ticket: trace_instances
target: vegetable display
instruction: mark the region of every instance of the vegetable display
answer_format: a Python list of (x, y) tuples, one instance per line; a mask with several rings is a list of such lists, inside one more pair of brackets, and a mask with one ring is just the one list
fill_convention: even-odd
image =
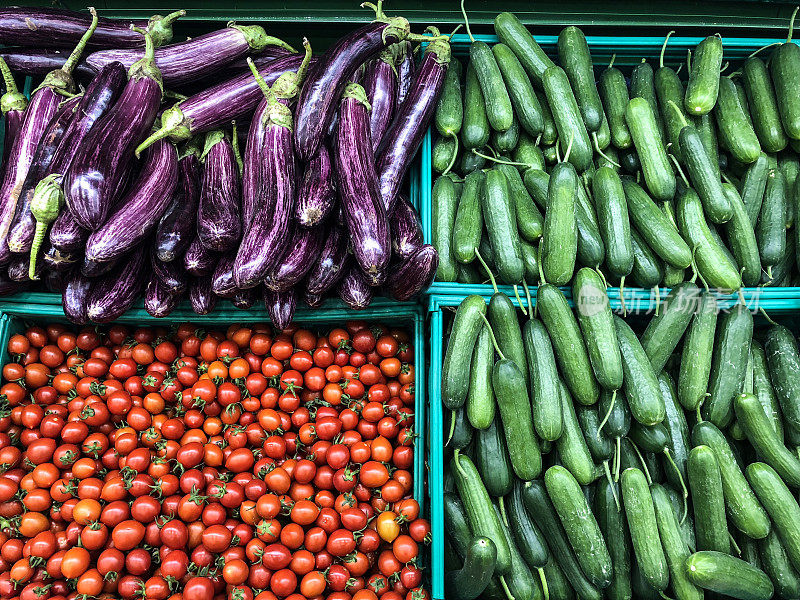
[[(436, 109), (450, 61), (449, 39), (433, 28), (424, 35), (413, 34), (406, 18), (385, 16), (381, 3), (372, 6), (376, 20), (345, 35), (322, 55), (312, 56), (311, 44), (304, 39), (302, 53), (257, 25), (232, 24), (184, 41), (172, 40), (172, 25), (185, 11), (132, 24), (54, 9), (0, 9), (0, 66), (6, 89), (2, 102), (6, 130), (0, 184), (0, 264), (14, 284), (1, 288), (9, 294), (27, 287), (61, 293), (67, 316), (79, 322), (104, 321), (125, 311), (144, 294), (144, 306), (152, 315), (167, 316), (187, 296), (196, 312), (206, 314), (223, 298), (244, 309), (262, 300), (278, 326), (287, 326), (300, 300), (315, 308), (327, 297), (338, 297), (352, 308), (365, 308), (379, 292), (398, 300), (410, 300), (429, 287), (438, 266), (438, 251), (424, 243), (420, 219), (405, 190), (406, 176)], [(17, 89), (14, 74), (39, 76), (47, 73), (28, 101)], [(415, 46), (424, 45), (418, 60), (414, 59)]]
[[(430, 527), (414, 497), (414, 352), (407, 331), (375, 323), (354, 321), (316, 333), (293, 324), (282, 331), (257, 323), (204, 332), (187, 322), (172, 329), (117, 326), (76, 329), (53, 323), (28, 327), (8, 339), (9, 362), (2, 366), (0, 433), (0, 594), (2, 598), (62, 600), (75, 597), (178, 600), (317, 598), (364, 600), (425, 600), (430, 597), (423, 583), (422, 556), (430, 539)], [(493, 544), (487, 540), (487, 552), (476, 548), (474, 560), (493, 565)]]
[[(796, 417), (800, 354), (796, 332), (768, 318), (754, 322), (753, 312), (740, 301), (720, 311), (713, 292), (686, 281), (674, 287), (650, 317), (614, 315), (600, 275), (584, 266), (573, 279), (573, 310), (561, 290), (549, 284), (539, 287), (535, 305), (528, 293), (518, 312), (509, 297), (496, 290), (490, 301), (470, 294), (459, 304), (451, 323), (442, 365), (441, 397), (445, 410), (444, 437), (444, 541), (446, 582), (471, 581), (472, 591), (445, 588), (445, 599), (503, 598), (526, 589), (524, 598), (655, 598), (702, 599), (707, 592), (719, 597), (756, 599), (793, 598), (798, 590), (800, 515), (800, 437)], [(496, 549), (475, 566), (475, 545), (485, 538), (494, 540)], [(475, 569), (471, 578), (464, 571), (468, 565)], [(504, 525), (512, 535), (499, 536)]]

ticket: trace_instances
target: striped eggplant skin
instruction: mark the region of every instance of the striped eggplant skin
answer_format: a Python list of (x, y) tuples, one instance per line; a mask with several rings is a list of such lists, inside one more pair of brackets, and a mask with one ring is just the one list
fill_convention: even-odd
[(282, 257), (279, 261), (277, 266), (264, 280), (265, 287), (277, 292), (284, 292), (299, 283), (315, 264), (321, 252), (325, 239), (325, 233), (322, 227), (306, 228), (295, 226)]
[(81, 272), (84, 276), (96, 278), (111, 272), (117, 264), (117, 261), (102, 261), (104, 262), (93, 261), (84, 256), (80, 268)]
[(171, 292), (179, 295), (185, 292), (188, 287), (189, 278), (187, 274), (184, 270), (181, 261), (164, 262), (159, 259), (154, 251), (150, 251), (150, 264), (153, 274), (159, 281), (162, 287)]
[(199, 198), (199, 208), (197, 212), (197, 233), (203, 245), (214, 251), (225, 252), (232, 249), (241, 238), (242, 229), (241, 218), (241, 191), (239, 170), (230, 139), (222, 130), (214, 130), (207, 135), (204, 151), (204, 163), (202, 169), (202, 185)]
[(52, 271), (45, 271), (43, 278), (43, 283), (47, 291), (54, 294), (62, 294), (66, 286), (66, 272)]
[(152, 41), (148, 41), (148, 50), (144, 59), (135, 63), (128, 71), (128, 81), (119, 98), (112, 108), (95, 123), (75, 153), (71, 164), (64, 177), (64, 190), (67, 202), (79, 224), (86, 229), (96, 230), (106, 221), (125, 171), (123, 165), (132, 163), (137, 144), (151, 129), (159, 110), (163, 94), (160, 73), (154, 63)]
[(51, 227), (49, 234), (50, 243), (59, 250), (64, 253), (74, 253), (83, 249), (90, 235), (90, 231), (80, 226), (72, 213), (68, 207), (63, 207), (61, 212)]
[(62, 103), (51, 119), (39, 142), (18, 199), (14, 217), (11, 224), (7, 238), (8, 248), (14, 253), (24, 253), (30, 251), (34, 236), (36, 225), (36, 220), (31, 210), (31, 204), (37, 184), (46, 176), (50, 174), (50, 169), (57, 149), (63, 136), (75, 117), (80, 98), (74, 97)]
[(232, 304), (237, 308), (243, 310), (248, 310), (254, 306), (258, 299), (258, 295), (256, 287), (246, 290), (237, 290), (236, 294), (231, 299)]
[[(13, 72), (23, 76), (39, 77), (45, 75), (51, 71), (62, 68), (67, 60), (70, 51), (50, 48), (34, 48), (12, 47), (0, 49), (0, 58), (4, 59)], [(74, 76), (80, 81), (89, 81), (97, 75), (96, 71), (87, 65), (85, 60), (81, 60), (74, 69)]]
[(335, 177), (329, 149), (323, 143), (319, 148), (317, 155), (306, 165), (299, 191), (295, 211), (295, 219), (302, 227), (313, 227), (323, 222), (336, 204), (336, 196)]
[(155, 274), (152, 274), (145, 289), (144, 300), (144, 309), (152, 316), (158, 318), (162, 318), (167, 316), (177, 307), (181, 294), (169, 289)]
[(389, 225), (386, 210), (380, 195), (373, 153), (370, 144), (368, 106), (364, 90), (359, 84), (348, 84), (342, 97), (339, 113), (339, 123), (334, 150), (334, 159), (338, 180), (339, 195), (349, 234), (351, 247), (357, 263), (363, 271), (370, 285), (380, 285), (385, 279), (391, 252)]
[(297, 303), (297, 292), (296, 288), (292, 288), (284, 292), (277, 292), (264, 288), (263, 296), (266, 309), (276, 330), (283, 331), (290, 325), (296, 309)]
[(218, 262), (212, 276), (212, 289), (215, 294), (224, 298), (232, 298), (238, 292), (233, 276), (233, 266), (236, 256), (236, 251), (234, 250), (223, 255)]
[[(256, 25), (243, 26), (231, 25), (227, 27), (192, 38), (186, 41), (158, 48), (155, 53), (156, 66), (161, 70), (164, 84), (171, 87), (180, 86), (219, 70), (252, 52), (256, 53), (271, 45), (279, 45), (290, 51), (294, 50), (279, 39), (267, 35), (263, 27)], [(115, 48), (92, 53), (85, 59), (88, 65), (98, 71), (110, 62), (119, 61), (128, 69), (135, 62), (143, 58), (144, 50)]]
[[(208, 88), (167, 109), (161, 114), (161, 128), (138, 146), (138, 151), (142, 150), (157, 139), (168, 137), (176, 142), (189, 140), (192, 136), (222, 127), (231, 121), (253, 112), (263, 98), (263, 93), (250, 72), (245, 72)], [(274, 60), (268, 61), (257, 70), (270, 86), (284, 73), (296, 71), (302, 62), (302, 55), (293, 54)]]
[(219, 253), (208, 250), (200, 241), (196, 236), (190, 243), (183, 258), (183, 265), (186, 272), (196, 277), (204, 276), (213, 273), (220, 257)]
[(127, 192), (120, 200), (118, 207), (102, 226), (91, 234), (86, 245), (86, 259), (96, 262), (110, 262), (118, 260), (144, 241), (156, 228), (173, 195), (178, 182), (178, 163), (177, 152), (173, 144), (164, 139), (147, 149), (143, 157), (141, 170)]
[[(12, 46), (53, 47), (73, 47), (91, 24), (91, 17), (84, 13), (64, 9), (35, 7), (8, 7), (0, 9), (0, 45)], [(145, 45), (141, 34), (131, 29), (131, 26), (146, 27), (152, 33), (156, 47), (168, 43), (172, 38), (172, 23), (179, 17), (184, 15), (186, 11), (178, 11), (165, 17), (160, 15), (153, 16), (148, 22), (100, 18), (96, 30), (89, 43), (91, 47), (126, 48), (139, 48)]]
[[(184, 151), (178, 162), (178, 175), (177, 182), (167, 206), (160, 218), (157, 226), (154, 244), (159, 259), (165, 262), (175, 261), (182, 256), (196, 234), (197, 209), (200, 195), (200, 178), (201, 169), (198, 158), (199, 149), (190, 144)], [(155, 144), (162, 144), (161, 140)]]
[(80, 324), (84, 324), (88, 322), (88, 305), (90, 294), (94, 281), (91, 279), (82, 275), (77, 268), (72, 271), (67, 280), (65, 288), (62, 293), (62, 305), (64, 312), (68, 319), (74, 323)]
[(401, 186), (406, 173), (421, 144), (435, 111), (442, 89), (451, 54), (449, 42), (443, 39), (437, 39), (428, 45), (421, 62), (415, 73), (406, 98), (399, 107), (394, 120), (385, 134), (376, 152), (377, 166), (381, 195), (388, 214), (392, 212)]
[(321, 307), (324, 303), (325, 299), (324, 295), (317, 295), (306, 292), (303, 297), (304, 302), (311, 308), (315, 309)]
[(189, 297), (192, 308), (196, 314), (203, 315), (210, 313), (216, 305), (217, 296), (213, 293), (210, 274), (198, 277), (194, 278), (190, 284)]
[(90, 292), (87, 307), (87, 316), (89, 320), (99, 323), (106, 323), (117, 319), (129, 309), (140, 295), (146, 283), (149, 279), (146, 244), (142, 244), (133, 251), (128, 253), (123, 261), (104, 277), (97, 279)]
[(397, 107), (406, 99), (412, 82), (415, 70), (415, 64), (411, 42), (404, 41), (394, 46), (398, 54), (397, 70), (398, 78), (398, 88)]
[(343, 229), (335, 224), (330, 224), (328, 228), (326, 239), (316, 262), (308, 273), (305, 285), (307, 295), (322, 296), (330, 289), (343, 277), (349, 257), (348, 246), (348, 239)]
[(49, 244), (42, 256), (43, 266), (50, 271), (65, 272), (71, 270), (75, 265), (80, 264), (81, 256), (77, 253), (62, 253), (59, 249)]
[(295, 144), (299, 158), (304, 163), (309, 161), (317, 152), (338, 104), (341, 95), (350, 78), (359, 67), (389, 45), (404, 40), (410, 32), (409, 22), (400, 16), (382, 21), (377, 21), (364, 26), (337, 41), (323, 56), (312, 70), (299, 98), (295, 116), (297, 125), (295, 133)]
[(2, 76), (6, 91), (0, 98), (0, 112), (4, 116), (5, 126), (1, 167), (5, 169), (15, 140), (21, 128), (25, 118), (25, 112), (29, 104), (28, 98), (18, 90), (10, 65), (0, 56), (0, 72)]
[(366, 277), (357, 264), (352, 263), (337, 286), (337, 293), (340, 299), (346, 303), (352, 309), (359, 310), (368, 307), (372, 300), (374, 293), (374, 288), (370, 285)]
[(430, 286), (434, 278), (439, 259), (436, 249), (431, 245), (426, 244), (422, 246), (408, 258), (403, 261), (393, 270), (387, 281), (386, 289), (395, 300), (406, 301), (420, 294)]
[(391, 49), (385, 49), (372, 61), (367, 66), (361, 83), (365, 90), (371, 107), (370, 114), (370, 134), (373, 152), (376, 150), (391, 122), (396, 109), (399, 83), (394, 63), (395, 59)]
[(415, 207), (407, 200), (403, 194), (399, 194), (395, 208), (390, 217), (390, 223), (393, 255), (406, 260), (415, 253), (424, 243), (421, 219)]
[(14, 294), (23, 291), (29, 287), (30, 281), (25, 281), (19, 282), (11, 280), (5, 272), (0, 272), (0, 297)]
[[(31, 281), (29, 274), (30, 256), (23, 254), (13, 254), (7, 268), (8, 277), (15, 282), (27, 282)], [(37, 261), (35, 275), (35, 279), (39, 279), (43, 268), (42, 261)]]

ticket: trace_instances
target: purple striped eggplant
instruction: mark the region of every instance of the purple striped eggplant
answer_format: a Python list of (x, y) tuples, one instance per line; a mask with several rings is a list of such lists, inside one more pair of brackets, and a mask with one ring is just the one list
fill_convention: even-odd
[(337, 291), (339, 298), (347, 304), (350, 308), (358, 310), (368, 307), (372, 300), (374, 293), (374, 289), (370, 284), (363, 272), (356, 263), (352, 263), (337, 286)]
[(238, 290), (231, 300), (232, 304), (237, 308), (243, 310), (247, 310), (253, 307), (258, 299), (257, 288), (252, 288), (247, 290)]
[(196, 236), (189, 245), (183, 258), (183, 264), (186, 271), (190, 274), (198, 277), (212, 274), (220, 257), (219, 253), (208, 250), (200, 241)]
[(275, 269), (268, 274), (264, 281), (264, 285), (268, 288), (278, 292), (283, 292), (294, 286), (304, 277), (317, 262), (325, 240), (324, 232), (322, 227), (310, 228), (305, 228), (295, 226), (294, 231), (287, 244), (283, 255)]
[(172, 143), (162, 140), (147, 150), (143, 157), (141, 170), (125, 195), (121, 198), (118, 208), (101, 227), (91, 234), (86, 245), (86, 259), (97, 262), (115, 261), (143, 242), (156, 228), (172, 197), (178, 182), (178, 162), (176, 150)]
[(296, 113), (297, 128), (295, 134), (295, 144), (300, 161), (308, 162), (317, 152), (338, 104), (341, 95), (349, 79), (358, 68), (389, 45), (406, 39), (410, 32), (409, 22), (401, 17), (387, 18), (381, 14), (377, 14), (378, 20), (362, 27), (340, 39), (328, 50), (315, 67), (301, 93)]
[[(269, 46), (278, 46), (293, 52), (293, 48), (278, 38), (267, 35), (263, 27), (256, 25), (243, 26), (231, 25), (225, 28), (192, 38), (183, 42), (162, 47), (155, 51), (155, 61), (162, 74), (164, 84), (173, 88), (190, 82), (201, 76), (224, 68), (230, 63), (251, 53), (257, 53)], [(98, 71), (107, 64), (118, 61), (128, 68), (135, 62), (143, 57), (143, 49), (111, 49), (93, 52), (86, 59), (87, 64)]]
[(50, 169), (57, 149), (63, 136), (76, 115), (76, 109), (80, 101), (80, 97), (74, 97), (62, 103), (51, 119), (39, 142), (17, 202), (15, 213), (7, 238), (7, 243), (11, 251), (15, 253), (30, 252), (36, 228), (36, 221), (31, 210), (31, 204), (35, 190), (40, 181), (50, 173)]
[(433, 281), (439, 260), (437, 250), (431, 245), (426, 244), (422, 246), (408, 258), (394, 268), (387, 281), (386, 288), (389, 293), (395, 300), (406, 301), (418, 295), (429, 287)]
[(148, 278), (147, 252), (145, 248), (146, 244), (142, 244), (132, 252), (129, 252), (125, 259), (106, 276), (99, 279), (96, 284), (92, 285), (87, 306), (87, 316), (92, 321), (100, 323), (110, 322), (117, 319), (130, 308), (141, 293)]
[(44, 273), (43, 282), (44, 286), (47, 292), (60, 295), (65, 290), (66, 284), (67, 272), (51, 271), (47, 271)]
[[(91, 18), (85, 14), (69, 10), (52, 8), (9, 7), (0, 9), (0, 45), (12, 45), (40, 47), (71, 47), (79, 40), (90, 25)], [(172, 40), (172, 22), (187, 13), (181, 10), (166, 16), (156, 15), (147, 22), (134, 22), (122, 20), (100, 19), (90, 45), (94, 47), (125, 48), (139, 48), (145, 45), (142, 36), (131, 28), (132, 26), (147, 27), (157, 47)]]
[[(223, 126), (232, 120), (253, 112), (263, 96), (251, 73), (247, 72), (222, 82), (188, 98), (164, 111), (161, 116), (161, 128), (140, 144), (136, 151), (141, 151), (156, 140), (168, 137), (175, 142), (185, 141), (197, 134), (206, 132)], [(267, 63), (259, 68), (259, 72), (268, 84), (272, 84), (284, 73), (297, 70), (303, 59), (300, 55), (290, 55)]]
[(347, 262), (350, 255), (348, 251), (348, 239), (341, 227), (331, 224), (328, 228), (328, 233), (318, 259), (309, 272), (305, 284), (307, 294), (321, 296), (335, 285), (344, 274)]
[(297, 290), (293, 288), (285, 292), (277, 292), (264, 288), (264, 292), (263, 296), (266, 309), (276, 330), (283, 331), (290, 325), (296, 309), (297, 301)]
[(116, 261), (106, 261), (100, 262), (89, 260), (84, 256), (80, 269), (82, 274), (87, 277), (98, 277), (111, 272), (118, 264)]
[[(245, 232), (235, 260), (233, 271), (237, 289), (248, 289), (259, 285), (270, 271), (277, 265), (289, 236), (296, 192), (296, 169), (293, 144), (293, 122), (291, 109), (280, 101), (259, 75), (251, 63), (251, 68), (265, 96), (254, 117), (254, 122), (264, 129), (263, 146), (252, 148), (248, 139), (244, 169), (248, 173), (248, 166), (260, 161), (260, 172), (257, 176), (252, 173), (257, 167), (251, 167), (250, 177), (245, 175), (243, 185), (243, 213)], [(251, 220), (247, 221), (248, 196), (250, 204)], [(253, 187), (260, 179), (262, 187), (257, 195), (258, 188)]]
[(399, 107), (405, 99), (407, 97), (415, 71), (414, 53), (410, 42), (404, 41), (395, 46), (398, 50), (397, 72), (398, 78), (398, 87), (397, 106)]
[(391, 122), (397, 106), (398, 86), (398, 77), (394, 62), (395, 58), (392, 49), (386, 49), (367, 66), (362, 83), (371, 107), (370, 116), (370, 133), (373, 152), (376, 150)]
[(210, 313), (214, 308), (216, 304), (217, 298), (212, 289), (210, 275), (206, 275), (193, 279), (190, 285), (189, 297), (192, 308), (195, 313), (202, 315)]
[(17, 282), (28, 282), (33, 279), (37, 279), (41, 276), (42, 266), (40, 261), (34, 273), (34, 277), (30, 277), (30, 256), (23, 254), (14, 254), (7, 268), (8, 275), (11, 280)]
[(181, 294), (168, 289), (157, 276), (152, 275), (145, 288), (144, 301), (144, 309), (152, 316), (158, 318), (162, 318), (167, 316), (177, 307)]
[(211, 250), (222, 252), (232, 249), (241, 238), (242, 225), (241, 219), (240, 174), (232, 143), (222, 130), (216, 130), (207, 134), (203, 152), (204, 162), (202, 169), (202, 185), (199, 198), (199, 208), (197, 212), (197, 234), (204, 246)]
[[(60, 69), (64, 66), (69, 55), (69, 51), (47, 48), (23, 48), (18, 47), (0, 49), (0, 58), (4, 59), (12, 71), (24, 76), (41, 77), (53, 70)], [(73, 72), (78, 81), (88, 81), (96, 76), (97, 72), (86, 64), (85, 60), (81, 60), (76, 66)]]
[(451, 54), (450, 46), (446, 37), (437, 37), (427, 45), (421, 64), (414, 75), (407, 97), (399, 107), (394, 120), (385, 134), (376, 152), (381, 195), (388, 214), (392, 212), (404, 177), (424, 137), (434, 113), (440, 95)]
[(62, 252), (67, 253), (74, 253), (82, 250), (91, 233), (78, 224), (68, 207), (64, 207), (51, 228), (49, 234), (49, 239), (51, 244)]
[(28, 99), (18, 89), (9, 65), (0, 56), (0, 71), (7, 91), (0, 98), (0, 111), (5, 118), (4, 141), (1, 166), (5, 168), (15, 140), (25, 118), (25, 111), (29, 104)]
[(5, 248), (9, 229), (16, 210), (20, 194), (39, 143), (64, 96), (75, 92), (75, 84), (71, 76), (71, 72), (80, 56), (97, 23), (97, 14), (93, 12), (92, 24), (79, 43), (62, 69), (50, 72), (39, 87), (33, 92), (30, 103), (26, 111), (24, 120), (14, 139), (0, 188), (0, 248)]
[(325, 299), (324, 295), (317, 295), (306, 292), (302, 298), (309, 307), (314, 309), (322, 307), (324, 303)]
[(158, 278), (162, 286), (172, 292), (179, 295), (186, 291), (188, 284), (188, 276), (184, 270), (181, 261), (162, 262), (156, 255), (156, 253), (151, 251), (150, 256), (150, 265), (154, 276)]
[(29, 281), (18, 282), (10, 279), (6, 273), (0, 272), (0, 297), (15, 294), (28, 288), (29, 284)]
[(393, 254), (403, 259), (407, 259), (419, 249), (424, 243), (420, 216), (415, 207), (400, 193), (394, 210), (391, 215), (390, 222)]
[(62, 294), (62, 306), (65, 314), (70, 321), (79, 324), (84, 324), (88, 322), (88, 306), (90, 294), (94, 283), (92, 279), (86, 277), (81, 274), (79, 269), (74, 269), (69, 277), (65, 288)]
[(334, 158), (338, 180), (339, 197), (346, 220), (352, 250), (357, 263), (364, 272), (369, 285), (380, 285), (385, 279), (391, 252), (389, 225), (385, 208), (380, 196), (374, 159), (369, 138), (368, 102), (363, 88), (357, 84), (348, 84), (342, 96), (339, 114), (339, 123), (334, 151)]
[(336, 199), (335, 179), (330, 152), (324, 144), (319, 147), (317, 155), (306, 166), (298, 194), (297, 205), (295, 211), (295, 220), (304, 227), (313, 227), (323, 222), (335, 205)]
[(80, 263), (80, 255), (76, 253), (63, 253), (52, 245), (49, 245), (42, 256), (42, 263), (45, 268), (51, 271), (56, 271), (61, 272), (70, 270), (76, 265)]
[[(183, 150), (178, 163), (177, 184), (174, 188), (166, 209), (162, 214), (157, 226), (154, 244), (158, 258), (165, 262), (171, 262), (179, 259), (188, 247), (196, 233), (197, 210), (200, 194), (200, 173), (201, 169), (198, 158), (200, 151), (199, 146), (190, 142)], [(163, 140), (156, 143), (162, 144)]]
[(236, 256), (236, 251), (234, 250), (222, 256), (217, 264), (212, 276), (212, 288), (215, 294), (224, 298), (232, 298), (238, 290), (233, 277), (233, 266)]
[(125, 171), (123, 165), (132, 163), (136, 144), (151, 130), (162, 100), (162, 86), (160, 73), (154, 63), (154, 49), (151, 36), (147, 34), (147, 45), (145, 58), (135, 63), (129, 70), (127, 83), (115, 105), (92, 127), (77, 151), (64, 178), (64, 189), (68, 204), (79, 224), (87, 229), (96, 230), (106, 221)]

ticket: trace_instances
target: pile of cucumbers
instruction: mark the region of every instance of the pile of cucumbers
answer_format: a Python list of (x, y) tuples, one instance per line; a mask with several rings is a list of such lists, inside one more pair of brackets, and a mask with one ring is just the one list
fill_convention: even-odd
[(585, 36), (576, 26), (565, 27), (558, 36), (556, 65), (514, 14), (500, 13), (493, 24), (500, 43), (471, 42), (468, 62), (452, 59), (436, 113), (432, 166), (438, 175), (432, 191), (432, 240), (440, 256), (436, 279), (443, 282), (480, 283), (487, 281), (485, 262), (503, 284), (547, 282), (561, 286), (569, 284), (580, 266), (600, 269), (610, 285), (649, 288), (700, 278), (708, 287), (731, 292), (743, 287), (798, 285), (797, 253), (799, 228), (794, 225), (800, 199), (800, 47), (789, 40), (754, 54), (736, 66), (723, 65), (723, 40), (717, 35), (702, 40), (679, 69), (664, 65), (663, 55), (670, 39), (667, 34), (658, 66), (643, 61), (627, 72), (613, 65), (595, 68)]
[(452, 320), (442, 371), (441, 398), (449, 415), (444, 432), (447, 455), (444, 482), (446, 592), (447, 600), (618, 599), (658, 599), (697, 600), (707, 596), (759, 600), (800, 598), (800, 354), (794, 333), (764, 315), (755, 326), (753, 313), (742, 303), (720, 310), (714, 293), (688, 281), (675, 285), (653, 316), (629, 315), (624, 318), (612, 312), (601, 275), (585, 266), (572, 277), (573, 310), (560, 288), (548, 283), (539, 287), (535, 305), (520, 313), (506, 294), (496, 291), (488, 303), (479, 295), (466, 296)]

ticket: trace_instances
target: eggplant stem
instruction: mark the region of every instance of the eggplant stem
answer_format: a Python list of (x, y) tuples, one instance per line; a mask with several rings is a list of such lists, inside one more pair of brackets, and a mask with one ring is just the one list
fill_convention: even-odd
[(272, 104), (277, 101), (271, 89), (259, 72), (251, 57), (247, 57), (247, 63), (259, 87), (265, 96), (269, 101)]
[(0, 74), (2, 75), (6, 90), (6, 94), (19, 94), (18, 89), (11, 70), (5, 60), (0, 55)]
[(77, 64), (79, 60), (98, 24), (98, 16), (94, 7), (89, 7), (89, 10), (92, 16), (92, 20), (90, 26), (86, 32), (85, 32), (61, 69), (65, 74), (70, 74)]
[(664, 57), (669, 38), (676, 32), (672, 29), (666, 36), (663, 43), (660, 54), (659, 65), (662, 69), (664, 66)]
[(45, 222), (37, 220), (36, 223), (34, 237), (31, 248), (30, 254), (28, 274), (29, 279), (34, 280), (38, 279), (35, 275), (37, 258), (43, 242), (49, 224)]
[(312, 55), (312, 50), (311, 45), (308, 39), (305, 36), (302, 41), (305, 52), (305, 54), (300, 66), (297, 71), (298, 85), (302, 84), (306, 77), (309, 68)]
[(464, 0), (461, 0), (460, 4), (466, 30), (471, 42), (474, 42), (475, 40), (474, 36), (472, 35), (464, 5)]
[(231, 124), (232, 124), (232, 147), (235, 159), (241, 176), (243, 172), (243, 161), (239, 145), (238, 135), (237, 124), (234, 119)]
[(495, 350), (502, 360), (505, 360), (505, 356), (500, 349), (493, 331), (491, 326), (488, 320), (485, 315), (486, 314), (481, 313), (481, 316), (484, 322), (488, 329)]

